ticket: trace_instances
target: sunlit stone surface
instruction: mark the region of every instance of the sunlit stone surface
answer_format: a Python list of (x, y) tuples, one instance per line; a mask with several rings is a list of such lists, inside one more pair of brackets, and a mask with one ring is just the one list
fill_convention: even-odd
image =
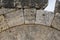
[(21, 9), (19, 10), (14, 11), (16, 12), (10, 12), (12, 13), (5, 14), (5, 16), (7, 23), (10, 27), (18, 25), (24, 24), (23, 10)]
[(35, 23), (36, 15), (36, 9), (32, 8), (33, 9), (24, 9), (24, 14), (25, 24), (34, 24)]
[(57, 0), (56, 5), (55, 11), (56, 13), (59, 12), (60, 14), (60, 1), (58, 0)]
[(37, 25), (21, 25), (23, 26), (18, 26), (10, 29), (1, 33), (0, 34), (0, 40), (60, 40), (60, 32), (51, 28), (45, 26)]
[(40, 24), (50, 26), (54, 17), (54, 13), (41, 10), (37, 10), (36, 16), (36, 20), (35, 24)]

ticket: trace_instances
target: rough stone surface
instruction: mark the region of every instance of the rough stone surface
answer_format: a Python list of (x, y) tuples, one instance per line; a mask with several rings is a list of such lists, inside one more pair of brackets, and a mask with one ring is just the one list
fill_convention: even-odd
[(14, 11), (16, 9), (11, 9), (1, 8), (0, 11), (0, 15), (3, 14), (4, 14)]
[(14, 11), (16, 12), (10, 12), (12, 13), (5, 14), (5, 16), (7, 23), (10, 27), (18, 25), (24, 24), (23, 10), (21, 9), (19, 10)]
[(45, 26), (39, 25), (21, 25), (23, 26), (18, 26), (10, 29), (1, 33), (0, 34), (0, 40), (60, 40), (60, 32), (51, 28)]
[(4, 16), (2, 15), (0, 15), (0, 32), (8, 28), (8, 26), (4, 20)]
[(33, 9), (25, 9), (24, 12), (25, 24), (31, 24), (29, 23), (34, 24), (35, 23), (36, 15), (36, 9), (32, 8)]
[(55, 17), (52, 23), (52, 25), (55, 29), (56, 28), (60, 30), (60, 13), (56, 13)]
[(54, 13), (41, 10), (37, 10), (36, 16), (36, 20), (35, 24), (40, 24), (50, 26), (54, 17)]
[[(0, 40), (60, 40), (60, 13), (58, 13), (58, 9), (56, 9), (57, 10), (57, 13), (56, 14), (51, 12), (47, 12), (47, 11), (39, 10), (39, 9), (38, 10), (36, 8), (30, 8), (30, 9), (26, 8), (26, 6), (27, 4), (25, 3), (25, 5), (24, 5), (26, 9), (23, 9), (21, 8), (21, 4), (20, 3), (21, 0), (14, 0), (15, 3), (14, 3), (14, 6), (16, 6), (15, 8), (2, 8), (0, 9)], [(33, 7), (34, 5), (40, 5), (40, 2), (39, 2), (40, 0), (37, 1), (37, 0), (32, 0), (32, 3), (31, 3)], [(25, 2), (26, 0), (22, 1)], [(33, 4), (33, 3), (36, 3), (36, 4)], [(17, 7), (20, 7), (20, 8), (17, 8)], [(11, 0), (12, 2), (13, 0)], [(36, 2), (38, 2), (38, 4)], [(6, 1), (4, 0), (6, 2), (7, 0)], [(5, 4), (7, 5), (6, 3)], [(41, 6), (42, 7), (43, 5)], [(7, 6), (10, 7), (10, 6)], [(44, 2), (45, 2), (46, 0)], [(1, 4), (1, 2), (0, 3)], [(19, 4), (17, 5), (17, 4)], [(29, 4), (29, 5), (31, 5)], [(1, 7), (1, 5), (0, 6)], [(1, 1), (1, 0), (0, 0)], [(10, 0), (9, 0), (10, 1)], [(28, 0), (27, 0), (28, 1)], [(41, 1), (42, 1), (42, 0)], [(30, 2), (30, 1), (29, 1)], [(36, 1), (36, 2), (35, 2)], [(43, 3), (43, 2), (42, 2)], [(17, 4), (16, 3), (17, 3)], [(24, 3), (23, 3), (24, 4)], [(10, 5), (10, 4), (9, 4)], [(16, 4), (16, 5), (15, 4)], [(4, 5), (5, 6), (5, 5)], [(21, 9), (20, 9), (21, 8)], [(42, 9), (43, 9), (43, 8)]]

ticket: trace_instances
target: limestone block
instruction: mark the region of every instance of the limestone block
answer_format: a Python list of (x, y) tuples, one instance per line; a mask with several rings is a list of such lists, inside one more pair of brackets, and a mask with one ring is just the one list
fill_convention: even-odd
[(18, 26), (17, 28), (17, 26), (8, 30), (1, 33), (0, 34), (0, 40), (60, 40), (60, 31), (58, 31), (49, 27), (38, 25), (21, 25), (23, 26)]
[(35, 21), (36, 9), (32, 8), (33, 9), (26, 9), (24, 10), (24, 14), (25, 24), (31, 24), (29, 23), (34, 24), (35, 22)]
[(50, 26), (54, 17), (54, 13), (41, 10), (37, 10), (36, 19), (35, 25), (36, 24), (40, 24)]
[(4, 20), (5, 20), (3, 15), (0, 15), (0, 32), (1, 32), (6, 29), (8, 28), (8, 26)]
[(60, 30), (60, 13), (56, 13), (55, 17), (52, 23), (52, 26), (57, 29)]
[(24, 22), (23, 11), (24, 10), (20, 9), (18, 10), (17, 10), (13, 12), (6, 14), (5, 15), (5, 16), (7, 23), (9, 26), (10, 27), (23, 24)]

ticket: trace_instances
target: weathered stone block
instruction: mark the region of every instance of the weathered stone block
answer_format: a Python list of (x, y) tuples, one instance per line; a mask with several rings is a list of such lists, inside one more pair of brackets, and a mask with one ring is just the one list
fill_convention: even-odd
[(24, 22), (23, 11), (22, 9), (18, 10), (14, 11), (16, 12), (10, 12), (12, 13), (5, 14), (5, 17), (7, 21), (7, 23), (9, 26), (10, 27), (23, 24)]
[(60, 31), (58, 31), (49, 27), (38, 25), (23, 25), (21, 26), (17, 26), (8, 30), (1, 33), (0, 34), (0, 40), (60, 40)]
[(41, 10), (37, 10), (36, 19), (35, 25), (36, 24), (40, 24), (50, 26), (54, 17), (54, 13)]
[(36, 9), (32, 8), (33, 9), (26, 9), (24, 10), (24, 14), (25, 24), (31, 24), (29, 23), (34, 24), (35, 22), (36, 15), (35, 17), (36, 13)]
[(0, 32), (8, 28), (8, 25), (6, 23), (3, 15), (0, 15)]
[(60, 30), (60, 13), (56, 13), (55, 17), (52, 23), (52, 26), (57, 29)]

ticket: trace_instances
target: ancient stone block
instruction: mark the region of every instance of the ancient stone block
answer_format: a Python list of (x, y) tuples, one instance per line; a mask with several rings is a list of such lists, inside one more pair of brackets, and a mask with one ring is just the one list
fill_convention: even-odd
[(35, 23), (35, 21), (36, 15), (35, 17), (36, 13), (36, 9), (32, 8), (33, 9), (26, 9), (24, 10), (24, 14), (25, 24), (30, 24), (31, 22), (31, 24)]
[(23, 11), (22, 9), (18, 10), (17, 10), (13, 12), (6, 14), (5, 13), (5, 17), (7, 21), (7, 23), (9, 26), (10, 27), (23, 24), (24, 22)]
[(0, 34), (0, 40), (60, 40), (60, 31), (58, 31), (49, 27), (38, 25), (23, 25), (21, 26), (17, 26), (8, 30), (1, 33)]
[[(14, 5), (18, 8), (22, 8), (22, 0), (15, 0), (15, 1)], [(23, 1), (24, 1), (25, 0), (23, 0)]]
[(3, 15), (0, 15), (0, 32), (1, 32), (6, 29), (8, 28), (8, 26), (4, 20), (5, 20)]
[(50, 26), (54, 17), (54, 13), (41, 10), (37, 10), (36, 19), (35, 25), (36, 24), (40, 24)]
[(56, 13), (55, 17), (52, 23), (52, 26), (57, 29), (60, 30), (60, 13)]

